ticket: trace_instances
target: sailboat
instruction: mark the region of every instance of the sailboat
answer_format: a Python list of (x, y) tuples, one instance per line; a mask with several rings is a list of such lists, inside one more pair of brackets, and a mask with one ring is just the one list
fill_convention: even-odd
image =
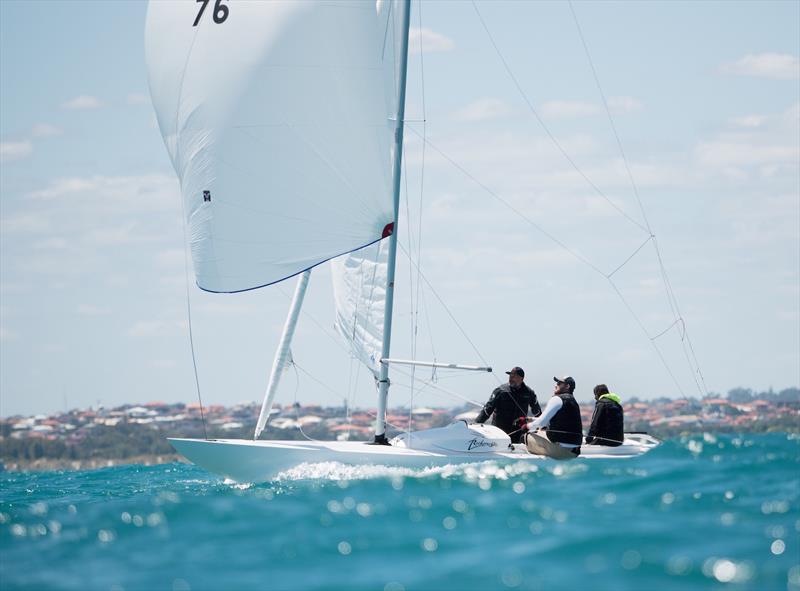
[[(325, 0), (250, 2), (227, 0), (169, 1), (148, 4), (145, 40), (150, 91), (160, 130), (180, 183), (185, 226), (198, 288), (209, 292), (232, 293), (263, 288), (297, 276), (296, 287), (252, 440), (170, 438), (176, 450), (202, 468), (240, 482), (266, 481), (299, 464), (335, 461), (347, 464), (372, 464), (415, 468), (491, 460), (502, 462), (542, 460), (495, 426), (462, 422), (387, 439), (386, 420), (390, 365), (404, 363), (477, 371), (492, 371), (487, 367), (392, 359), (390, 355), (397, 244), (410, 12), (410, 0)], [(338, 329), (356, 358), (372, 372), (378, 387), (374, 441), (288, 441), (258, 440), (266, 426), (282, 374), (291, 362), (291, 344), (312, 269), (331, 260)], [(654, 438), (630, 434), (620, 447), (584, 446), (583, 457), (632, 457), (659, 444)]]

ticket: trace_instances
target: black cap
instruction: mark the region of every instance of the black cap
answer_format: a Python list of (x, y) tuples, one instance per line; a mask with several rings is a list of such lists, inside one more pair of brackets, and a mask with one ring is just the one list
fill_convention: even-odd
[(509, 371), (505, 372), (506, 374), (511, 375), (517, 375), (520, 377), (524, 378), (525, 374), (524, 370), (521, 368), (517, 366), (518, 367), (514, 367)]
[(574, 389), (576, 384), (574, 379), (570, 376), (566, 376), (562, 378), (553, 377), (555, 378), (553, 378), (556, 383), (565, 383), (569, 385)]

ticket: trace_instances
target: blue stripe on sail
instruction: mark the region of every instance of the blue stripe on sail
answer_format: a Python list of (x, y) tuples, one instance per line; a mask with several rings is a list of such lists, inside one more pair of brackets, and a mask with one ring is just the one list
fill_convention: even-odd
[(225, 293), (229, 294), (236, 293), (241, 293), (267, 287), (281, 282), (301, 274), (313, 268), (340, 256), (368, 247), (384, 239), (386, 237), (382, 237), (371, 242), (353, 249), (351, 249), (330, 257), (297, 272), (272, 282), (256, 286), (238, 290), (228, 291), (218, 291), (205, 288), (198, 283), (197, 282), (197, 287), (203, 291), (210, 293)]

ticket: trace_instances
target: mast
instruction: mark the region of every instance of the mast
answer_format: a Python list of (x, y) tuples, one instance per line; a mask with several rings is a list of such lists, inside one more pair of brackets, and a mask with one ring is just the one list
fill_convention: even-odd
[[(393, 169), (393, 202), (394, 224), (389, 240), (386, 295), (384, 317), (384, 325), (381, 358), (386, 359), (390, 357), (392, 318), (397, 247), (399, 209), (404, 122), (408, 53), (408, 43), (410, 23), (410, 0), (403, 0), (403, 7), (399, 78), (398, 107), (395, 130), (395, 149)], [(386, 414), (389, 384), (389, 367), (387, 363), (381, 363), (377, 412), (375, 428), (374, 444), (387, 445), (385, 418)]]
[(258, 439), (265, 426), (271, 410), (273, 402), (283, 371), (290, 356), (290, 347), (310, 276), (310, 270), (306, 270), (300, 275), (291, 304), (290, 309), (274, 359), (272, 367), (268, 386), (254, 433), (254, 439)]

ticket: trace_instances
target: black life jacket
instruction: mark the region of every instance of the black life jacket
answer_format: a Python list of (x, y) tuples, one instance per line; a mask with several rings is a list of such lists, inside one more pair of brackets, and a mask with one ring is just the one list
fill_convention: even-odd
[(552, 418), (547, 429), (546, 433), (549, 440), (555, 442), (576, 445), (580, 445), (583, 439), (582, 428), (582, 423), (579, 406), (573, 395), (569, 393), (556, 394), (562, 399), (562, 406)]
[(601, 397), (596, 404), (595, 411), (588, 435), (595, 438), (591, 441), (596, 445), (617, 446), (621, 445), (624, 439), (624, 414), (622, 406), (613, 399)]

